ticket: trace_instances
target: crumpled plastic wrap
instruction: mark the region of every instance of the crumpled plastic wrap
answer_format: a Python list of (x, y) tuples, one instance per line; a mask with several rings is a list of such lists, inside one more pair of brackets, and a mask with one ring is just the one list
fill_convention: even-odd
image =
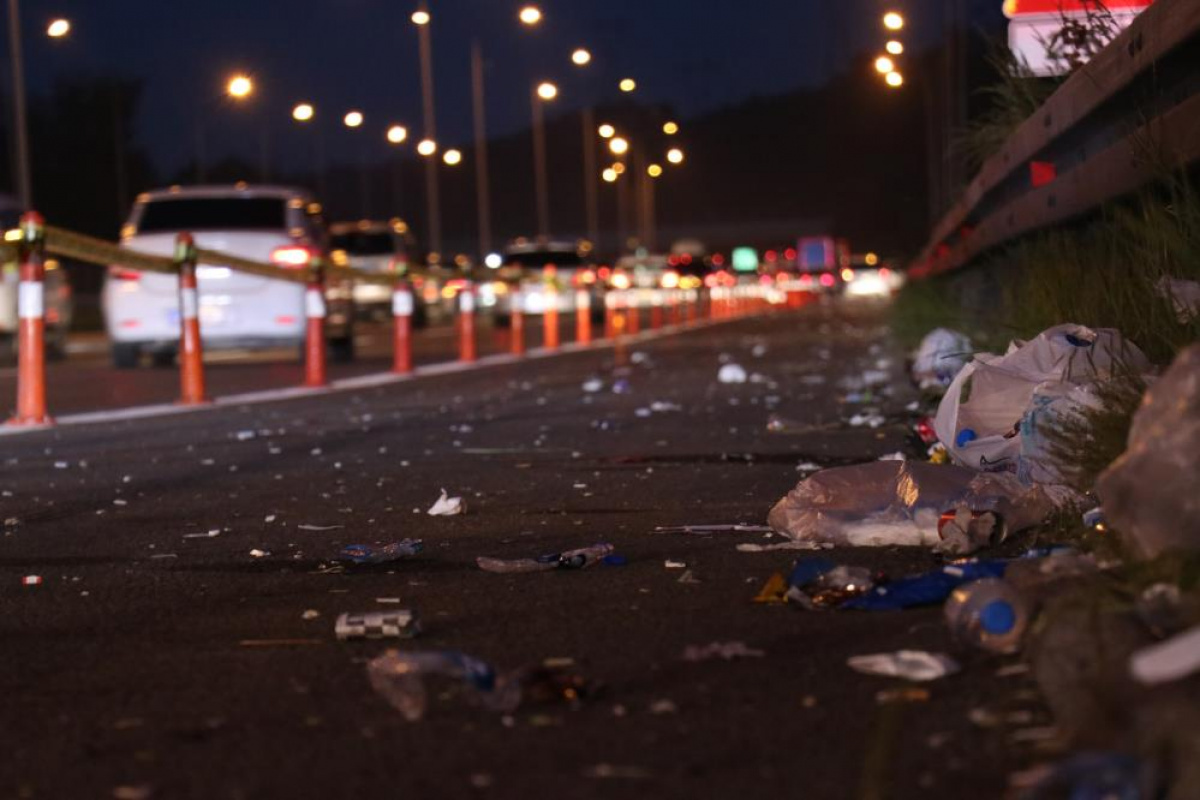
[(1172, 365), (1147, 393), (1134, 417), (1127, 449), (1099, 478), (1096, 489), (1108, 521), (1144, 556), (1151, 557), (1170, 549), (1200, 550), (1200, 345), (1193, 345), (1177, 356)]
[(855, 546), (935, 546), (943, 544), (937, 529), (941, 513), (964, 508), (977, 512), (991, 511), (1004, 522), (1000, 536), (1039, 524), (1054, 508), (1051, 498), (1039, 486), (1024, 486), (1012, 475), (979, 472), (961, 467), (920, 462), (881, 461), (823, 470), (803, 480), (773, 507), (768, 516), (768, 524), (776, 531), (796, 540)]

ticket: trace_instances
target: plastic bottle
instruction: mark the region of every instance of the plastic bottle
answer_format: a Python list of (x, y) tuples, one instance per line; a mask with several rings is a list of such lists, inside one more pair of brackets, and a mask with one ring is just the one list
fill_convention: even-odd
[(427, 678), (437, 676), (459, 680), (478, 693), (485, 706), (498, 710), (506, 710), (516, 706), (520, 698), (520, 686), (499, 680), (493, 668), (484, 662), (457, 651), (424, 651), (406, 652), (390, 650), (367, 663), (367, 672), (371, 686), (410, 721), (421, 720), (428, 707)]
[(960, 640), (985, 650), (1000, 653), (1009, 653), (1017, 650), (1030, 618), (1029, 606), (1015, 588), (1000, 578), (987, 578), (958, 586), (952, 591), (944, 606), (945, 619), (953, 635)]
[(514, 559), (501, 559), (485, 557), (477, 557), (477, 566), (486, 571), (500, 573), (520, 573), (550, 571), (560, 569), (582, 569), (593, 565), (613, 553), (614, 549), (613, 544), (601, 543), (589, 547), (557, 553), (546, 554), (536, 558)]

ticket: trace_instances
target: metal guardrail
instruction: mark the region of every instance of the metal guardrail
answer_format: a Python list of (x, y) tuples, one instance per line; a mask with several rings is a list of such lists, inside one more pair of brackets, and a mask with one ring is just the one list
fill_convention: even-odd
[(1195, 0), (1157, 0), (1088, 64), (1076, 71), (984, 164), (959, 201), (937, 224), (929, 241), (909, 270), (910, 277), (924, 277), (962, 267), (987, 251), (1027, 233), (1078, 217), (1141, 187), (1168, 171), (1200, 162), (1200, 33), (1200, 3)]

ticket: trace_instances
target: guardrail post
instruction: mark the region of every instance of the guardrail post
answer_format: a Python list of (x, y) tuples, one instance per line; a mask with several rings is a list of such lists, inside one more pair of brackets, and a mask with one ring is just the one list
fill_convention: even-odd
[(511, 293), (511, 309), (510, 322), (511, 344), (510, 350), (513, 355), (520, 356), (526, 353), (524, 313), (524, 295), (518, 283)]
[(207, 403), (203, 358), (203, 350), (199, 318), (199, 301), (196, 268), (197, 257), (195, 241), (190, 233), (183, 232), (177, 235), (174, 257), (178, 272), (178, 282), (180, 325), (179, 363), (180, 367), (180, 397), (178, 402), (183, 405), (194, 405)]
[(475, 310), (476, 306), (473, 283), (467, 279), (458, 294), (458, 303), (459, 317), (458, 321), (459, 341), (459, 360), (463, 362), (473, 362), (477, 359), (475, 325)]
[(589, 291), (585, 289), (578, 289), (575, 294), (576, 320), (576, 341), (580, 344), (587, 344), (591, 342), (592, 336), (591, 303), (591, 297)]
[(393, 326), (393, 372), (397, 374), (409, 374), (412, 370), (412, 319), (415, 309), (413, 292), (407, 279), (399, 277), (394, 284), (392, 298)]
[(318, 255), (310, 260), (308, 278), (305, 291), (306, 336), (305, 343), (305, 377), (304, 386), (312, 388), (327, 386), (326, 359), (325, 320), (327, 313), (325, 295), (325, 272), (323, 262)]
[(30, 211), (22, 216), (20, 222), (22, 236), (19, 248), (20, 266), (18, 290), (18, 351), (17, 408), (15, 416), (8, 421), (9, 425), (29, 426), (50, 424), (52, 420), (46, 412), (44, 317), (44, 218), (36, 212)]

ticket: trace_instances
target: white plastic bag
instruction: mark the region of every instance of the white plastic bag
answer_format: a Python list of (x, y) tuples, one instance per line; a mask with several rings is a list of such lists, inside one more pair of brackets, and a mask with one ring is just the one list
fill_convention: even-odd
[[(1013, 342), (1005, 355), (980, 354), (959, 373), (945, 393), (934, 421), (935, 432), (956, 463), (986, 472), (1021, 472), (1022, 446), (1021, 423), (1033, 406), (1035, 396), (1056, 400), (1070, 396), (1074, 387), (1093, 384), (1126, 370), (1140, 374), (1149, 370), (1149, 362), (1138, 348), (1112, 329), (1095, 330), (1072, 323), (1050, 328), (1028, 342)], [(1031, 428), (1024, 437), (1024, 442), (1036, 442), (1040, 469), (1045, 469), (1047, 455), (1041, 435)], [(1082, 395), (1075, 395), (1068, 405), (1082, 401)], [(1057, 413), (1065, 413), (1068, 406), (1060, 405)]]
[(914, 380), (923, 391), (940, 390), (947, 386), (970, 359), (973, 353), (972, 343), (966, 335), (946, 328), (937, 328), (924, 337), (915, 356), (911, 372)]

